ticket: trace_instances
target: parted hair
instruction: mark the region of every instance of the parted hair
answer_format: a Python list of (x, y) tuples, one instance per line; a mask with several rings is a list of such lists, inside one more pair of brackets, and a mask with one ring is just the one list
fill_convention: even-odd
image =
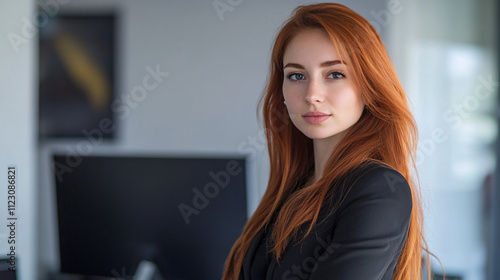
[[(223, 280), (238, 280), (244, 257), (253, 239), (260, 229), (268, 225), (275, 213), (277, 218), (272, 230), (272, 238), (275, 244), (272, 250), (278, 261), (286, 247), (297, 235), (300, 227), (306, 225), (306, 237), (317, 222), (322, 203), (329, 193), (336, 191), (334, 182), (364, 162), (373, 161), (382, 163), (401, 173), (409, 183), (412, 195), (412, 209), (408, 234), (397, 264), (394, 280), (422, 279), (422, 249), (426, 250), (422, 227), (423, 221), (420, 197), (416, 181), (412, 180), (411, 173), (416, 174), (416, 148), (418, 137), (417, 127), (408, 105), (409, 101), (398, 78), (385, 48), (377, 32), (367, 20), (349, 8), (340, 4), (324, 3), (297, 7), (290, 18), (286, 21), (275, 38), (271, 56), (270, 72), (266, 88), (259, 104), (262, 114), (267, 141), (270, 164), (270, 175), (267, 188), (256, 210), (249, 220), (232, 248), (226, 261)], [(283, 55), (288, 44), (297, 33), (311, 29), (321, 29), (327, 32), (342, 61), (347, 65), (353, 85), (360, 95), (366, 106), (360, 118), (350, 129), (331, 154), (319, 180), (287, 196), (289, 192), (298, 182), (310, 174), (314, 164), (312, 140), (307, 137), (294, 126), (289, 117), (284, 102), (282, 87), (284, 77), (283, 68)]]

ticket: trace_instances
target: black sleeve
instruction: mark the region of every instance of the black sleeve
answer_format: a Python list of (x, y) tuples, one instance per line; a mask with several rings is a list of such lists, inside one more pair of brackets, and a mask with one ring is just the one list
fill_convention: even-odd
[(318, 261), (316, 269), (310, 274), (310, 279), (320, 280), (355, 279), (371, 280), (380, 279), (392, 279), (397, 260), (407, 236), (412, 206), (411, 192), (408, 183), (401, 174), (389, 168), (379, 167), (367, 172), (359, 178), (347, 195), (345, 201), (338, 210), (337, 220), (331, 234), (331, 246)]

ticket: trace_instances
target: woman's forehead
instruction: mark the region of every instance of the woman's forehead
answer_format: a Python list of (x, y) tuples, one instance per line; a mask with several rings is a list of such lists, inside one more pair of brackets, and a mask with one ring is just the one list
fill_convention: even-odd
[(299, 32), (293, 36), (285, 48), (283, 56), (283, 65), (285, 66), (290, 63), (299, 64), (305, 66), (330, 66), (337, 63), (332, 63), (330, 62), (338, 61), (343, 62), (342, 58), (328, 33), (322, 29), (306, 29)]

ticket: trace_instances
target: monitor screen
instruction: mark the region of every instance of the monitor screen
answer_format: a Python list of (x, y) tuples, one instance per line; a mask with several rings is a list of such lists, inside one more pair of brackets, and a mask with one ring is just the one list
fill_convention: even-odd
[(154, 262), (165, 279), (221, 279), (224, 262), (234, 242), (240, 234), (247, 219), (246, 168), (244, 158), (180, 158), (124, 156), (79, 156), (80, 161), (75, 161), (75, 155), (59, 155), (53, 156), (54, 162), (58, 225), (60, 261), (61, 273), (115, 277), (133, 276), (140, 260), (148, 260)]
[(15, 280), (17, 279), (16, 275), (16, 271), (15, 268), (17, 265), (18, 260), (14, 261), (13, 262), (10, 258), (2, 259), (4, 258), (0, 259), (0, 279), (5, 280)]

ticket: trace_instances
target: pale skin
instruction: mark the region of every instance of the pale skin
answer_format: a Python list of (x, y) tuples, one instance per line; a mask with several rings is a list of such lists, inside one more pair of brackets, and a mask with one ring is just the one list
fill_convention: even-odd
[[(290, 117), (294, 125), (303, 133), (313, 141), (315, 169), (311, 183), (317, 181), (321, 178), (323, 170), (328, 159), (340, 141), (344, 138), (348, 131), (360, 118), (365, 105), (360, 95), (355, 89), (350, 79), (347, 65), (342, 63), (330, 38), (324, 30), (318, 29), (303, 30), (295, 35), (285, 49), (283, 60), (284, 70), (284, 79), (282, 88), (286, 106)], [(319, 114), (323, 115), (322, 119), (307, 117), (307, 113), (315, 115)]]

